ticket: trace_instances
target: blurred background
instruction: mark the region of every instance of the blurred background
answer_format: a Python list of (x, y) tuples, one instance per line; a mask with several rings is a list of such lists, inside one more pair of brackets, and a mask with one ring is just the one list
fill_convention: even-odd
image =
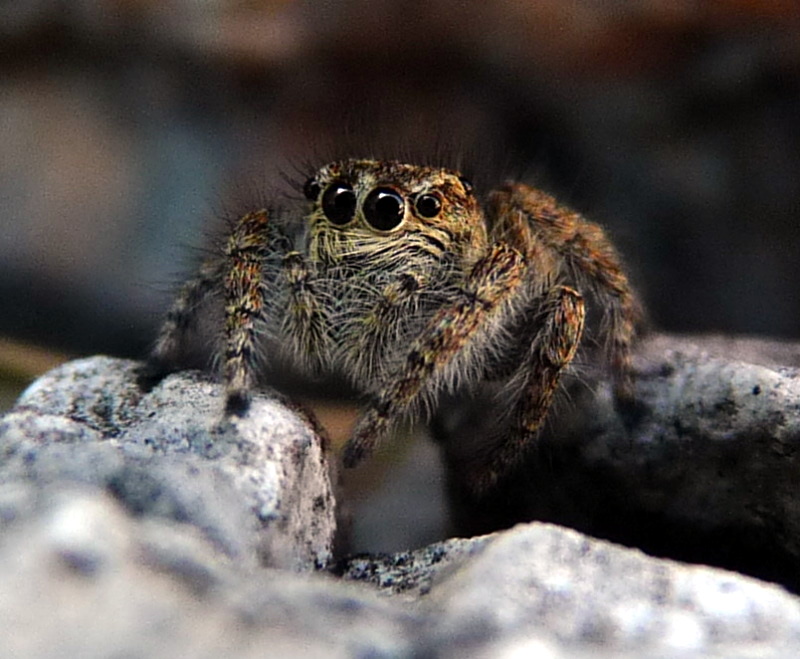
[[(1, 411), (32, 376), (68, 357), (100, 353), (140, 358), (146, 351), (176, 284), (195, 261), (190, 246), (201, 245), (204, 231), (222, 211), (268, 195), (271, 188), (332, 145), (347, 142), (355, 156), (366, 156), (387, 139), (414, 153), (446, 147), (462, 157), (468, 174), (490, 161), (550, 191), (607, 227), (627, 262), (656, 328), (676, 332), (723, 332), (800, 339), (800, 4), (795, 0), (408, 0), (7, 0), (0, 3), (0, 333)], [(356, 548), (393, 550), (397, 543), (436, 539), (445, 518), (437, 499), (421, 514), (392, 487), (429, 502), (440, 476), (421, 474), (395, 455), (381, 495), (389, 509), (372, 505), (357, 517), (397, 518), (412, 509), (415, 538), (355, 540)], [(404, 456), (430, 463), (436, 455), (425, 443), (405, 449)]]

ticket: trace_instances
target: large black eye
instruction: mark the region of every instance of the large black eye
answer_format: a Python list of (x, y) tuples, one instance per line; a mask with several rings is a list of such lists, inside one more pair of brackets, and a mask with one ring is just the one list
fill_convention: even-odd
[(351, 186), (342, 182), (334, 182), (325, 191), (322, 198), (322, 208), (325, 215), (333, 224), (340, 225), (344, 225), (350, 222), (354, 216), (356, 205), (356, 196)]
[(366, 220), (371, 226), (378, 230), (387, 231), (396, 227), (403, 221), (405, 214), (405, 200), (399, 193), (389, 188), (376, 188), (367, 197), (364, 202), (363, 212)]
[(438, 193), (425, 193), (416, 198), (415, 207), (417, 212), (421, 217), (432, 218), (438, 215), (441, 210), (442, 206), (441, 198)]
[(321, 190), (319, 183), (313, 178), (309, 178), (305, 183), (303, 187), (303, 192), (305, 197), (310, 201), (315, 201), (318, 197)]

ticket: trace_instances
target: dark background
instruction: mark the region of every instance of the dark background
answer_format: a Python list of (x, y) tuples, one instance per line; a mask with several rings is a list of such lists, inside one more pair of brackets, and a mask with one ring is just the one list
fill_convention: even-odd
[(136, 357), (145, 354), (175, 284), (193, 261), (189, 245), (201, 245), (204, 230), (220, 211), (267, 193), (281, 176), (345, 140), (360, 157), (388, 140), (415, 153), (444, 147), (463, 157), (468, 172), (488, 173), (490, 161), (551, 191), (607, 227), (629, 265), (656, 328), (676, 332), (718, 332), (800, 338), (800, 240), (800, 5), (794, 0), (649, 0), (542, 0), (394, 1), (140, 0), (0, 2), (0, 335), (16, 341), (0, 350), (5, 364), (24, 352), (19, 341), (72, 355), (103, 353)]
[(443, 141), (480, 164), (486, 148), (507, 159), (511, 175), (521, 171), (607, 226), (629, 262), (657, 327), (675, 331), (718, 331), (800, 337), (798, 277), (800, 197), (800, 7), (796, 2), (591, 2), (587, 0), (423, 2), (348, 0), (337, 2), (152, 1), (49, 2), (4, 3), (0, 11), (0, 205), (3, 225), (0, 241), (0, 333), (81, 353), (140, 354), (151, 336), (171, 284), (202, 227), (223, 205), (308, 159), (338, 134), (364, 135), (365, 150), (386, 136), (422, 150)]

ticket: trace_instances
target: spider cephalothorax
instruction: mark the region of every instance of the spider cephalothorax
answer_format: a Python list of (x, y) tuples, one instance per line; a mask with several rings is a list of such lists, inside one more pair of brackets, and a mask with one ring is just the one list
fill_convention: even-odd
[(237, 220), (218, 256), (209, 260), (185, 287), (169, 313), (151, 357), (151, 364), (163, 371), (177, 366), (199, 309), (210, 299), (224, 308), (224, 329), (218, 354), (227, 394), (227, 414), (245, 414), (251, 392), (256, 385), (261, 360), (284, 359), (307, 371), (344, 375), (369, 401), (345, 449), (344, 462), (348, 467), (359, 463), (398, 419), (435, 410), (442, 393), (472, 392), (490, 383), (498, 415), (497, 433), (469, 466), (476, 487), (486, 487), (520, 460), (542, 426), (562, 374), (580, 348), (585, 318), (584, 293), (590, 292), (604, 311), (607, 351), (618, 397), (631, 396), (630, 351), (639, 308), (614, 250), (601, 229), (538, 190), (522, 184), (507, 184), (491, 192), (482, 207), (469, 182), (457, 172), (390, 161), (344, 160), (321, 167), (302, 187), (308, 205), (287, 223), (302, 222), (299, 238), (289, 239), (285, 221), (261, 209)]

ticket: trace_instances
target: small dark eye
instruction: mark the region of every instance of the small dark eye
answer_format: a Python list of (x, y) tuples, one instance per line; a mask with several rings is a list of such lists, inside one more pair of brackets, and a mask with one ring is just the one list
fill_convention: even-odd
[(389, 188), (376, 188), (365, 198), (363, 210), (366, 221), (374, 228), (383, 231), (387, 231), (396, 227), (403, 221), (405, 214), (405, 200), (399, 193)]
[(474, 190), (474, 186), (470, 180), (462, 176), (458, 178), (467, 194), (472, 194)]
[(325, 191), (322, 198), (322, 208), (325, 215), (333, 224), (340, 225), (344, 225), (350, 222), (355, 214), (356, 202), (356, 196), (351, 186), (342, 182), (334, 182)]
[(303, 192), (305, 197), (310, 201), (315, 201), (318, 197), (321, 190), (319, 183), (313, 178), (309, 178), (305, 183), (303, 187)]
[(438, 215), (441, 210), (442, 206), (441, 198), (438, 193), (427, 193), (419, 196), (416, 200), (415, 207), (419, 215), (426, 218), (432, 218)]

